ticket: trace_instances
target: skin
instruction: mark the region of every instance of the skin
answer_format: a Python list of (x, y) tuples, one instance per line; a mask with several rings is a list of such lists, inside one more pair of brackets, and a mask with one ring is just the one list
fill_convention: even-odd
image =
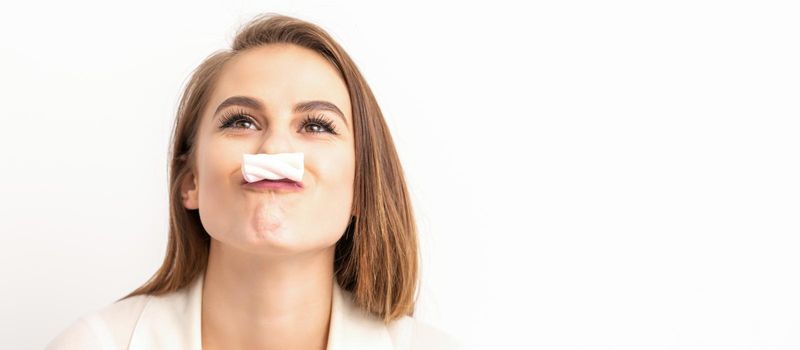
[[(345, 83), (334, 66), (314, 51), (290, 44), (271, 44), (243, 51), (224, 66), (208, 104), (204, 108), (197, 138), (196, 167), (182, 184), (183, 204), (187, 209), (198, 209), (204, 228), (212, 238), (203, 289), (201, 327), (202, 349), (326, 349), (327, 343), (333, 283), (333, 263), (335, 244), (343, 235), (351, 216), (355, 170), (355, 159), (350, 98)], [(303, 190), (299, 192), (271, 189), (250, 190), (242, 187), (242, 153), (279, 153), (304, 152)], [(344, 114), (344, 120), (331, 111), (293, 113), (295, 103), (321, 99), (335, 104)], [(236, 106), (228, 107), (214, 114), (220, 103), (229, 97), (238, 95), (256, 98), (264, 104), (264, 110)], [(236, 122), (227, 129), (219, 129), (220, 118), (227, 111), (243, 110), (253, 119)], [(330, 133), (321, 124), (302, 122), (307, 114), (318, 115), (333, 122), (337, 135)]]

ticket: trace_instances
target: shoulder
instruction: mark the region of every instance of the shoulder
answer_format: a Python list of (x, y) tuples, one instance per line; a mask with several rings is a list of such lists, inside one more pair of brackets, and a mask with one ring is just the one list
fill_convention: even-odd
[(147, 295), (137, 295), (114, 303), (97, 310), (85, 314), (64, 329), (54, 338), (50, 341), (46, 348), (48, 350), (86, 349), (126, 349), (134, 327), (141, 313), (151, 296)]
[(415, 349), (459, 350), (463, 348), (463, 344), (458, 340), (448, 333), (426, 322), (422, 321), (410, 316), (405, 316), (390, 323), (387, 327), (393, 342), (396, 349)]

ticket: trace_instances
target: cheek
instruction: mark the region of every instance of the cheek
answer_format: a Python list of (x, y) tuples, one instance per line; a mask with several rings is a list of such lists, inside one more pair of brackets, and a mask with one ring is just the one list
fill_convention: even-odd
[(205, 148), (198, 165), (200, 175), (201, 193), (205, 191), (208, 196), (218, 196), (221, 192), (225, 192), (231, 181), (231, 172), (240, 165), (235, 164), (241, 155), (223, 144), (213, 144)]
[(222, 143), (205, 143), (199, 148), (197, 166), (198, 176), (200, 216), (208, 232), (221, 232), (220, 228), (226, 226), (231, 218), (230, 211), (236, 210), (236, 199), (233, 195), (231, 188), (233, 179), (231, 175), (239, 165), (235, 164), (238, 158), (234, 150)]
[(318, 154), (311, 160), (314, 167), (316, 168), (317, 178), (321, 185), (329, 189), (333, 188), (352, 191), (355, 171), (355, 158), (353, 152), (340, 151), (338, 152), (332, 152), (325, 154)]
[[(345, 152), (339, 152), (334, 154), (314, 154), (314, 158), (309, 160), (309, 171), (313, 172), (316, 190), (303, 215), (304, 219), (300, 220), (301, 225), (312, 225), (301, 229), (309, 232), (318, 231), (318, 239), (322, 240), (327, 247), (336, 243), (344, 233), (352, 214), (353, 191), (355, 168), (354, 154)], [(308, 221), (308, 217), (316, 219)]]
[(316, 190), (313, 208), (315, 215), (324, 215), (335, 222), (348, 221), (351, 213), (351, 206), (353, 198), (353, 190), (355, 170), (355, 160), (354, 153), (342, 150), (337, 152), (317, 153), (309, 154), (308, 163), (309, 171), (313, 173)]

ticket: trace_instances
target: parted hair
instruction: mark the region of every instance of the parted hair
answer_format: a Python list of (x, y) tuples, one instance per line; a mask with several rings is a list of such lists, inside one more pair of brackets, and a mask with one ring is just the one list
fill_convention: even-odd
[(210, 237), (203, 227), (197, 210), (188, 210), (182, 204), (180, 185), (183, 179), (190, 174), (195, 162), (196, 139), (202, 112), (208, 101), (224, 64), (245, 50), (271, 44), (293, 44), (313, 50), (329, 61), (339, 72), (347, 87), (351, 101), (355, 147), (355, 175), (351, 221), (335, 247), (334, 273), (342, 289), (352, 292), (357, 305), (388, 323), (405, 315), (413, 315), (418, 281), (418, 249), (417, 228), (400, 160), (385, 120), (371, 89), (350, 57), (328, 33), (316, 25), (296, 18), (270, 13), (258, 15), (238, 29), (230, 49), (217, 51), (208, 56), (192, 73), (179, 102), (169, 150), (169, 234), (165, 257), (161, 266), (147, 282), (120, 300), (137, 295), (160, 295), (184, 288), (205, 270), (208, 261)]

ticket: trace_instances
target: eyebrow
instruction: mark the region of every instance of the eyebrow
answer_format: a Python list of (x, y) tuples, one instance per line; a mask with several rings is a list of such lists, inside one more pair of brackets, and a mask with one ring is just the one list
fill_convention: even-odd
[[(342, 111), (334, 104), (327, 101), (317, 100), (298, 102), (294, 107), (293, 112), (296, 113), (300, 113), (318, 110), (323, 110), (332, 112), (336, 114), (344, 121), (345, 125), (349, 125)], [(214, 114), (218, 113), (223, 109), (230, 106), (241, 106), (259, 110), (265, 110), (264, 105), (257, 99), (245, 96), (232, 96), (223, 101), (217, 108)]]

